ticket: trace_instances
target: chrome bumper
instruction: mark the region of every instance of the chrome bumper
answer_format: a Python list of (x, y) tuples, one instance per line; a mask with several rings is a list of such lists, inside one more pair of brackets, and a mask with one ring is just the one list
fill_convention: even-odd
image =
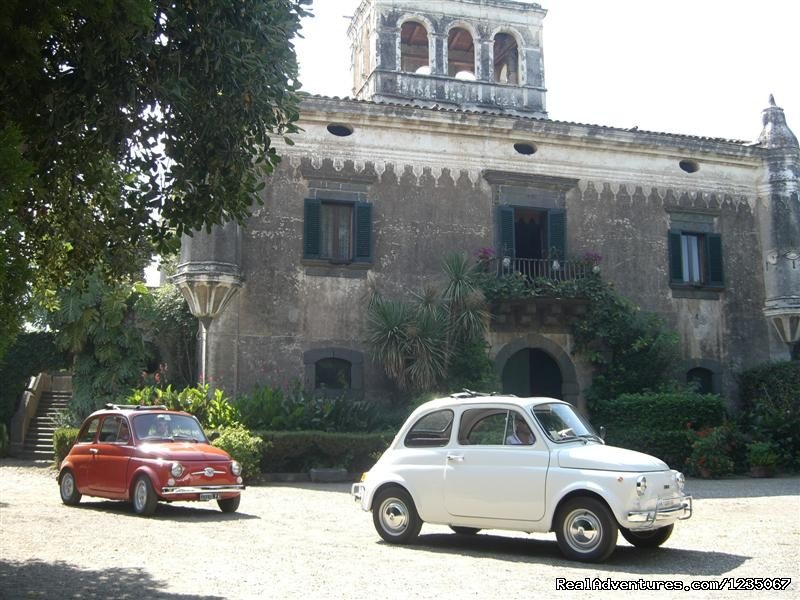
[(246, 486), (239, 484), (232, 484), (228, 485), (191, 486), (161, 487), (161, 495), (165, 496), (189, 494), (218, 493), (240, 492), (244, 490)]
[(627, 514), (627, 521), (631, 523), (640, 523), (652, 525), (661, 521), (667, 521), (684, 520), (690, 518), (692, 514), (692, 496), (683, 496), (683, 497), (657, 501), (656, 508), (651, 510), (637, 511), (629, 511)]
[(351, 494), (356, 502), (360, 502), (364, 496), (365, 488), (363, 484), (359, 483), (352, 484)]

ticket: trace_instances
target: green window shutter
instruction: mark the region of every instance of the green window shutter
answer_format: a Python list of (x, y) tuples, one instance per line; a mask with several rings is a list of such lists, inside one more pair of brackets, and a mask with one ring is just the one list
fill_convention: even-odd
[(499, 231), (499, 241), (500, 239), (499, 249), (501, 257), (515, 257), (514, 222), (514, 208), (509, 206), (500, 206), (498, 211)]
[(720, 287), (724, 285), (721, 238), (720, 234), (706, 234), (705, 238), (706, 244), (705, 253), (706, 279), (704, 282), (707, 286)]
[(670, 230), (668, 234), (668, 251), (669, 273), (671, 283), (684, 283), (682, 254), (681, 243), (681, 235), (680, 231), (674, 230)]
[(372, 262), (372, 204), (364, 202), (360, 202), (355, 205), (355, 250), (354, 261), (359, 262)]
[(557, 258), (563, 260), (566, 258), (566, 211), (562, 210), (552, 210), (548, 212), (548, 254), (549, 258)]
[(306, 199), (304, 209), (304, 234), (303, 257), (307, 259), (319, 259), (321, 254), (321, 202), (316, 199)]

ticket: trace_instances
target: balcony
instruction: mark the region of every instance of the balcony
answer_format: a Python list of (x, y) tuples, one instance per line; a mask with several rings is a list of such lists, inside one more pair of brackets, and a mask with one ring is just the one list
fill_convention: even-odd
[(597, 265), (585, 260), (569, 260), (565, 261), (546, 259), (536, 259), (503, 257), (492, 259), (488, 262), (493, 265), (492, 269), (498, 277), (504, 277), (517, 275), (521, 276), (532, 285), (535, 280), (558, 282), (578, 280), (584, 279), (599, 272), (599, 266), (595, 269)]

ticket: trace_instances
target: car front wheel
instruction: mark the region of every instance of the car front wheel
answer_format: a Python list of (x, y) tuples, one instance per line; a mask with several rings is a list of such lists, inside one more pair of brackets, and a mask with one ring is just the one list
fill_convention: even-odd
[(230, 498), (216, 500), (221, 511), (225, 513), (231, 513), (235, 512), (238, 508), (240, 503), (241, 496), (237, 494), (237, 496)]
[(655, 529), (644, 531), (634, 531), (624, 528), (619, 528), (624, 538), (635, 547), (644, 548), (655, 548), (660, 546), (668, 540), (673, 531), (674, 525), (670, 525)]
[(586, 497), (577, 497), (569, 500), (562, 506), (558, 513), (556, 529), (556, 534), (559, 547), (563, 554), (569, 559), (585, 562), (600, 562), (608, 558), (615, 549), (618, 533), (618, 527), (612, 514), (604, 503), (594, 498)]
[(403, 544), (412, 541), (418, 534), (421, 528), (422, 522), (417, 512), (413, 501), (409, 494), (403, 489), (398, 487), (391, 487), (381, 490), (375, 497), (372, 510), (374, 526), (381, 537), (389, 543)]
[(82, 494), (78, 491), (73, 473), (68, 469), (62, 473), (59, 484), (61, 498), (63, 503), (69, 505), (76, 505), (81, 501)]
[(133, 489), (132, 499), (133, 509), (135, 513), (145, 516), (151, 515), (155, 512), (158, 501), (149, 478), (145, 475), (140, 475), (135, 481)]

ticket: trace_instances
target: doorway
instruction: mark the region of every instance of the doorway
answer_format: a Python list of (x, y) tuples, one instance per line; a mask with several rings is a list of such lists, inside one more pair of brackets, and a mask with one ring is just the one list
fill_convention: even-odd
[(563, 399), (562, 394), (563, 379), (561, 371), (556, 361), (546, 352), (540, 349), (532, 348), (526, 348), (516, 352), (506, 361), (502, 374), (502, 387), (503, 393), (513, 394), (522, 397), (534, 397), (539, 396)]

